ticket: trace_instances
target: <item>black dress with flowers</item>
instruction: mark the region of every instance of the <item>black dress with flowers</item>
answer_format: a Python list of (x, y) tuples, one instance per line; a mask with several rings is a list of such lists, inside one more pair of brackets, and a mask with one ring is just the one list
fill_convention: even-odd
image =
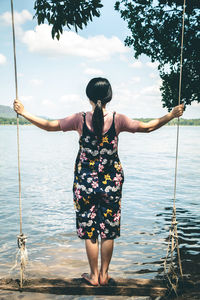
[(110, 128), (102, 137), (102, 143), (98, 143), (94, 133), (87, 127), (86, 122), (85, 113), (83, 113), (84, 120), (82, 134), (79, 141), (80, 146), (75, 165), (74, 184), (73, 186), (74, 202), (76, 213), (76, 223), (78, 236), (83, 239), (96, 239), (100, 234), (101, 238), (112, 239), (120, 236), (121, 197), (122, 191), (122, 185), (124, 180), (124, 176), (121, 164), (118, 155), (118, 138), (115, 129), (115, 111), (113, 114), (113, 121)]

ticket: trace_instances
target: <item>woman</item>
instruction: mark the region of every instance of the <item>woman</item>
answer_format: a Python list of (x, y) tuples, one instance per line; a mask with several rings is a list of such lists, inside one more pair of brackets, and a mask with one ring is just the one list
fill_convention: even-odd
[[(75, 165), (73, 192), (76, 216), (77, 233), (80, 239), (85, 239), (85, 245), (90, 268), (90, 274), (85, 273), (81, 275), (86, 281), (93, 285), (107, 285), (109, 280), (108, 270), (113, 251), (114, 239), (120, 236), (121, 196), (124, 176), (121, 164), (118, 155), (118, 134), (124, 131), (131, 132), (150, 132), (155, 130), (166, 124), (175, 117), (179, 117), (183, 114), (184, 104), (177, 106), (169, 113), (162, 117), (146, 123), (133, 120), (122, 114), (109, 112), (106, 108), (107, 103), (111, 101), (112, 97), (112, 89), (108, 80), (104, 78), (93, 78), (87, 85), (86, 92), (93, 110), (86, 113), (80, 112), (59, 120), (49, 121), (32, 115), (25, 110), (23, 104), (18, 100), (14, 100), (14, 110), (39, 128), (49, 131), (67, 131), (74, 130), (78, 132), (80, 136), (79, 142), (80, 146)], [(101, 264), (100, 271), (98, 271), (98, 239), (99, 235), (101, 239)]]

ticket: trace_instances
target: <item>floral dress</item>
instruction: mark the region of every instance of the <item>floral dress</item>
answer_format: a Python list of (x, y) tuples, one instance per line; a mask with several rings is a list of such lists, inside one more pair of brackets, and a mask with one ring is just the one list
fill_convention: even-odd
[(113, 121), (109, 130), (104, 134), (103, 134), (101, 143), (98, 143), (94, 133), (86, 126), (86, 114), (83, 113), (84, 120), (83, 125), (82, 134), (79, 141), (80, 146), (75, 165), (75, 169), (73, 189), (74, 202), (76, 213), (76, 224), (78, 236), (82, 239), (96, 239), (99, 235), (103, 238), (109, 239), (113, 239), (120, 236), (121, 197), (122, 191), (122, 185), (124, 180), (124, 176), (121, 164), (118, 155), (118, 138), (115, 129), (115, 111), (113, 114)]

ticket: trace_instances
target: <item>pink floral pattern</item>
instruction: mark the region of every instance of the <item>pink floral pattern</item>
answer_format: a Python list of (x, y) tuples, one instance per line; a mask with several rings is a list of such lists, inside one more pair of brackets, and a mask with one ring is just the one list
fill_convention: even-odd
[(101, 172), (103, 171), (104, 167), (102, 164), (99, 164), (98, 167), (98, 171)]
[(123, 178), (122, 179), (122, 175), (117, 173), (116, 175), (117, 176), (113, 178), (113, 181), (115, 181), (116, 186), (120, 186), (122, 182)]
[(84, 116), (83, 131), (79, 141), (80, 147), (75, 166), (74, 183), (73, 189), (74, 195), (74, 201), (76, 212), (77, 233), (80, 238), (85, 239), (98, 238), (99, 234), (102, 239), (114, 239), (120, 235), (120, 222), (121, 200), (121, 192), (124, 179), (123, 172), (117, 151), (118, 139), (115, 130), (113, 114), (113, 123), (109, 130), (102, 137), (102, 141), (98, 144), (94, 133), (88, 129), (85, 120), (85, 113)]
[(116, 149), (117, 149), (118, 145), (118, 139), (116, 136), (111, 142), (112, 145), (113, 143), (113, 148)]
[(93, 181), (91, 185), (92, 185), (93, 188), (97, 188), (99, 186), (98, 183), (98, 182)]
[(80, 161), (83, 162), (84, 160), (87, 161), (88, 160), (86, 156), (86, 153), (82, 152), (81, 151), (80, 157)]

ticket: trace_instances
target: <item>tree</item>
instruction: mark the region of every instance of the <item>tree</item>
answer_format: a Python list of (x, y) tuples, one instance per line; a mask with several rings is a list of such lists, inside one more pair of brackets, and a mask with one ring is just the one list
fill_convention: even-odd
[(93, 17), (100, 17), (99, 7), (100, 9), (102, 7), (101, 0), (36, 0), (34, 6), (36, 12), (34, 17), (37, 17), (38, 25), (43, 24), (46, 20), (52, 27), (52, 38), (56, 37), (59, 41), (60, 36), (63, 32), (63, 27), (66, 25), (70, 30), (73, 26), (77, 32), (79, 27), (82, 31), (83, 25), (87, 26), (88, 22), (93, 20)]
[[(181, 30), (182, 32), (182, 12), (183, 0), (133, 0), (122, 0), (116, 2), (115, 9), (120, 12), (122, 18), (127, 22), (132, 35), (125, 38), (125, 44), (130, 47), (133, 46), (135, 53), (134, 55), (137, 59), (141, 54), (145, 54), (150, 57), (152, 62), (156, 61), (160, 64), (158, 67), (162, 81), (161, 89), (163, 106), (165, 106), (170, 110), (173, 106), (177, 105), (178, 99), (179, 74), (180, 70)], [(186, 1), (185, 26), (184, 38), (183, 57), (184, 57), (183, 64), (182, 89), (182, 100), (186, 104), (191, 104), (192, 100), (200, 102), (200, 86), (199, 82), (200, 76), (199, 34), (198, 28), (200, 28), (199, 13), (200, 4), (198, 0)]]
[[(178, 93), (180, 62), (181, 35), (182, 25), (182, 12), (183, 0), (120, 0), (115, 3), (115, 9), (127, 23), (131, 33), (125, 40), (125, 46), (133, 47), (135, 59), (142, 54), (148, 55), (152, 62), (158, 61), (159, 65), (158, 67), (162, 81), (161, 89), (163, 106), (168, 108), (169, 110), (177, 104), (178, 100)], [(83, 28), (83, 25), (87, 26), (88, 22), (92, 20), (94, 16), (100, 17), (101, 0), (58, 0), (36, 0), (35, 7), (38, 24), (44, 23), (46, 19), (52, 26), (52, 37), (59, 39), (65, 25), (69, 27), (74, 26), (76, 31)], [(199, 8), (200, 8), (199, 0), (187, 0), (186, 5), (185, 22), (183, 71), (182, 82), (182, 100), (186, 104), (190, 104), (194, 101), (200, 102), (200, 66), (199, 43), (199, 33), (198, 28), (200, 28)]]

